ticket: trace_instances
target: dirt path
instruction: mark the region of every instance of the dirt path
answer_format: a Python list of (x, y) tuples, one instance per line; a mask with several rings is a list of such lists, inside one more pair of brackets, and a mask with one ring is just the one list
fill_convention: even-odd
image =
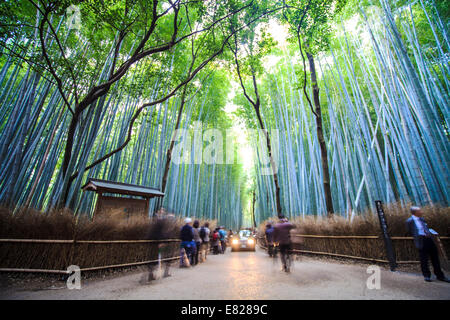
[[(29, 290), (16, 288), (0, 289), (0, 299), (173, 299), (177, 300), (186, 299), (201, 300), (220, 299), (336, 299), (450, 299), (450, 284), (437, 281), (426, 283), (420, 274), (393, 272), (381, 268), (381, 288), (369, 290), (366, 284), (368, 278), (367, 265), (346, 264), (303, 257), (294, 262), (292, 274), (282, 273), (279, 262), (274, 263), (262, 250), (255, 252), (239, 252), (216, 256), (210, 255), (207, 262), (190, 269), (171, 268), (171, 277), (143, 284), (142, 279), (147, 275), (143, 272), (135, 272), (108, 279), (83, 280), (81, 290), (69, 290), (65, 288), (53, 290)], [(61, 281), (61, 287), (66, 284)]]

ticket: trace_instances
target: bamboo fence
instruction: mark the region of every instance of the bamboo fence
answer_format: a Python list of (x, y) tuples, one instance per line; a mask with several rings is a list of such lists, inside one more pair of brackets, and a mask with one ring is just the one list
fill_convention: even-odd
[[(89, 240), (57, 240), (35, 239), (0, 239), (0, 272), (52, 273), (57, 274), (68, 274), (66, 268), (71, 265), (78, 265), (82, 272), (143, 265), (170, 261), (179, 259), (179, 239), (149, 240), (113, 240), (109, 241)], [(161, 260), (157, 260), (159, 251), (161, 255)]]
[[(322, 235), (310, 235), (294, 234), (292, 240), (292, 252), (297, 253), (304, 253), (318, 255), (322, 255), (352, 259), (385, 263), (389, 263), (386, 257), (383, 237), (376, 236), (344, 236)], [(415, 264), (419, 263), (417, 250), (414, 245), (413, 241), (413, 237), (391, 237), (396, 254), (398, 264)], [(450, 237), (440, 237), (448, 257), (450, 252), (449, 247)], [(265, 237), (258, 237), (260, 241), (258, 243), (264, 249), (266, 249)]]

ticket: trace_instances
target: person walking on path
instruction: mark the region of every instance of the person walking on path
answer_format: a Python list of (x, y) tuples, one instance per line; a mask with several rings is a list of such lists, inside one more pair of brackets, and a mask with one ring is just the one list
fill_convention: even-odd
[(220, 237), (219, 233), (219, 229), (217, 226), (214, 231), (212, 237), (212, 241), (213, 253), (214, 255), (219, 254), (219, 237)]
[(281, 258), (282, 266), (283, 270), (288, 273), (290, 272), (290, 267), (291, 261), (290, 252), (292, 249), (292, 245), (290, 235), (290, 230), (294, 229), (294, 225), (289, 222), (287, 218), (281, 217), (279, 222), (274, 226), (273, 237), (274, 242), (278, 243)]
[(225, 253), (226, 249), (226, 234), (227, 236), (224, 226), (221, 226), (219, 230), (219, 236), (221, 249), (220, 253), (223, 254)]
[[(190, 218), (185, 218), (185, 225), (181, 228), (180, 235), (181, 242), (180, 246), (181, 252), (181, 256), (180, 267), (188, 267), (194, 264), (193, 257), (195, 253), (195, 249), (194, 234), (192, 226), (191, 227), (192, 219)], [(184, 257), (185, 252), (187, 257), (188, 262), (186, 264)]]
[(267, 242), (268, 253), (270, 257), (274, 257), (275, 256), (274, 252), (274, 248), (273, 235), (274, 229), (271, 222), (269, 222), (266, 226), (265, 234), (266, 244)]
[(428, 263), (429, 256), (431, 260), (434, 272), (438, 280), (446, 282), (450, 282), (445, 276), (441, 269), (438, 253), (438, 250), (433, 240), (433, 233), (438, 234), (433, 230), (428, 228), (427, 224), (423, 218), (423, 214), (420, 207), (410, 207), (411, 217), (406, 220), (407, 231), (413, 236), (415, 245), (419, 252), (422, 273), (426, 282), (431, 282), (431, 274)]
[(199, 230), (199, 235), (201, 239), (201, 262), (206, 261), (208, 252), (209, 252), (210, 233), (209, 224), (210, 223), (206, 222), (205, 223)]
[(199, 261), (199, 255), (201, 243), (201, 239), (199, 233), (199, 226), (200, 224), (198, 220), (195, 220), (193, 224), (193, 233), (194, 237), (195, 247), (194, 260), (193, 258), (194, 265), (197, 265)]
[[(159, 217), (151, 224), (146, 237), (147, 240), (162, 240), (171, 238), (172, 230), (173, 225), (176, 223), (174, 215), (168, 215), (165, 217)], [(172, 261), (159, 261), (155, 263), (148, 263), (148, 274), (147, 278), (143, 277), (142, 281), (146, 282), (158, 279), (154, 272), (160, 267), (164, 269), (164, 273), (159, 275), (162, 277), (169, 277), (170, 275), (169, 271)], [(163, 242), (158, 244), (158, 259), (164, 260), (173, 256), (172, 248), (168, 244)], [(149, 256), (154, 256), (154, 247), (149, 245)]]
[(227, 245), (229, 245), (231, 240), (232, 239), (234, 234), (232, 230), (233, 229), (229, 229), (228, 233), (227, 234)]

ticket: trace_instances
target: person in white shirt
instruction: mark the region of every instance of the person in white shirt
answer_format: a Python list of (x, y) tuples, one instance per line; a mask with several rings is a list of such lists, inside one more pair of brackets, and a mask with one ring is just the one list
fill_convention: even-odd
[(421, 269), (426, 282), (431, 282), (431, 273), (428, 264), (428, 259), (431, 258), (434, 272), (438, 280), (446, 282), (450, 282), (445, 276), (441, 269), (437, 248), (432, 237), (432, 230), (430, 230), (422, 216), (423, 214), (420, 207), (415, 206), (410, 208), (411, 213), (411, 217), (407, 219), (406, 223), (408, 231), (414, 238), (415, 247), (419, 250), (419, 254), (421, 265)]

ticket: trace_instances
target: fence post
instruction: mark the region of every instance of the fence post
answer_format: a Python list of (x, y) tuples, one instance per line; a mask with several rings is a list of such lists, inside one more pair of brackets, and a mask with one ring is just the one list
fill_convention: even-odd
[(387, 258), (389, 262), (391, 271), (395, 271), (395, 269), (397, 266), (396, 260), (396, 256), (392, 243), (390, 236), (389, 236), (387, 223), (384, 211), (383, 212), (382, 201), (378, 200), (375, 203), (379, 219), (384, 241), (386, 252)]

